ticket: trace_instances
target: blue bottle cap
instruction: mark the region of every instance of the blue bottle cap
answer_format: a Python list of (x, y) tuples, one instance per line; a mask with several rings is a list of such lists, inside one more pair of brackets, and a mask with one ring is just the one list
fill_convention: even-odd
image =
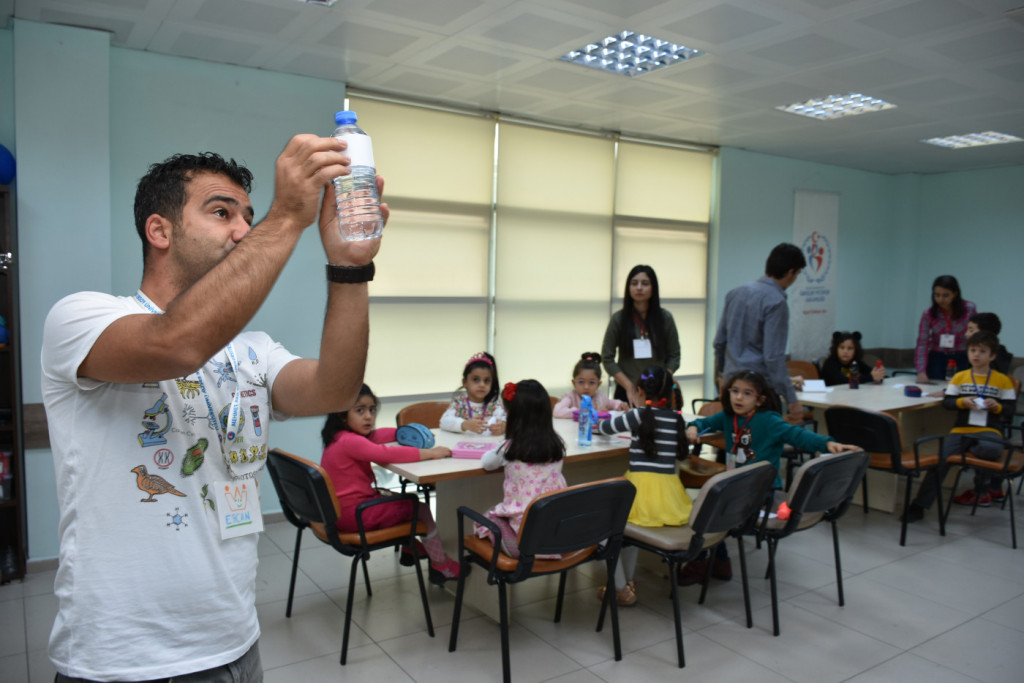
[(336, 125), (342, 125), (353, 124), (357, 122), (357, 116), (356, 112), (349, 110), (336, 111), (335, 118)]

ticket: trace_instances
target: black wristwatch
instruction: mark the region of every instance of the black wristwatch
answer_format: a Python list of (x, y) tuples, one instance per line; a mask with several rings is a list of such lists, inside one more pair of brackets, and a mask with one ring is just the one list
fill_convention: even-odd
[(372, 281), (375, 274), (375, 267), (373, 262), (362, 266), (343, 266), (327, 264), (326, 269), (328, 281), (339, 283), (360, 283)]

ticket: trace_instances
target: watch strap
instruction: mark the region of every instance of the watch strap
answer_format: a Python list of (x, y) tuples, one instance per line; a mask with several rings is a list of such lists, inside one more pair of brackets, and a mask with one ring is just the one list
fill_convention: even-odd
[(372, 281), (375, 274), (375, 266), (373, 262), (362, 266), (342, 266), (330, 264), (326, 264), (326, 272), (328, 281), (339, 283), (360, 283)]

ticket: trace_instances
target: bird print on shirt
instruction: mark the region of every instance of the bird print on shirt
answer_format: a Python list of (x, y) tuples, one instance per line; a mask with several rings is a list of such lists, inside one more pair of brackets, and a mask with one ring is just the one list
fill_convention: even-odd
[(137, 487), (144, 492), (148, 494), (149, 498), (144, 498), (139, 502), (157, 502), (154, 496), (167, 493), (186, 498), (186, 494), (176, 490), (174, 486), (158, 475), (147, 473), (147, 468), (143, 465), (139, 465), (132, 469), (132, 472), (137, 474)]

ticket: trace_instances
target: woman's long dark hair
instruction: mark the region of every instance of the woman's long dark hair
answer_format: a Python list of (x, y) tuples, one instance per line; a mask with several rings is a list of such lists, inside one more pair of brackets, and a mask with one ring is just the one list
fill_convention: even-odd
[(756, 410), (763, 411), (772, 411), (782, 413), (781, 401), (777, 393), (771, 387), (763, 375), (753, 371), (745, 370), (736, 373), (728, 379), (721, 389), (723, 411), (726, 415), (734, 416), (735, 412), (731, 404), (729, 393), (731, 388), (736, 381), (742, 380), (751, 384), (759, 396), (763, 396), (766, 400)]
[[(669, 405), (673, 391), (674, 382), (670, 373), (660, 366), (650, 366), (642, 372), (636, 387), (643, 391), (647, 406), (640, 411), (640, 424), (637, 430), (637, 440), (649, 461), (657, 458), (657, 446), (656, 441), (657, 423), (653, 404)], [(688, 455), (688, 440), (685, 433), (686, 425), (680, 414), (673, 412), (677, 420), (677, 437), (676, 460), (684, 460)]]
[[(348, 411), (330, 413), (327, 417), (321, 432), (324, 449), (331, 445), (334, 441), (338, 433), (342, 431), (350, 431), (347, 419)], [(379, 407), (380, 402), (368, 385), (363, 384), (357, 397), (357, 401), (364, 396), (370, 396), (373, 400), (376, 407)]]
[(509, 444), (503, 456), (510, 461), (516, 460), (527, 463), (540, 464), (559, 461), (564, 457), (565, 449), (564, 443), (554, 430), (552, 420), (552, 407), (549, 395), (545, 388), (536, 380), (528, 379), (515, 384), (514, 396), (511, 400), (505, 397), (507, 393), (503, 391), (503, 402), (507, 415), (506, 438)]
[(633, 358), (633, 350), (634, 328), (635, 324), (634, 317), (635, 310), (633, 301), (630, 295), (630, 282), (638, 274), (642, 273), (647, 274), (651, 282), (652, 290), (645, 322), (648, 334), (651, 340), (655, 358), (663, 359), (667, 356), (665, 337), (665, 322), (661, 306), (658, 279), (652, 267), (641, 264), (633, 267), (629, 273), (626, 281), (623, 304), (619, 345), (619, 358)]
[(954, 292), (954, 297), (952, 303), (953, 318), (957, 319), (962, 317), (964, 313), (965, 307), (964, 301), (961, 295), (961, 290), (957, 279), (951, 275), (941, 275), (934, 280), (931, 289), (932, 305), (930, 309), (930, 317), (935, 318), (942, 315), (940, 306), (934, 300), (934, 288), (940, 287)]

